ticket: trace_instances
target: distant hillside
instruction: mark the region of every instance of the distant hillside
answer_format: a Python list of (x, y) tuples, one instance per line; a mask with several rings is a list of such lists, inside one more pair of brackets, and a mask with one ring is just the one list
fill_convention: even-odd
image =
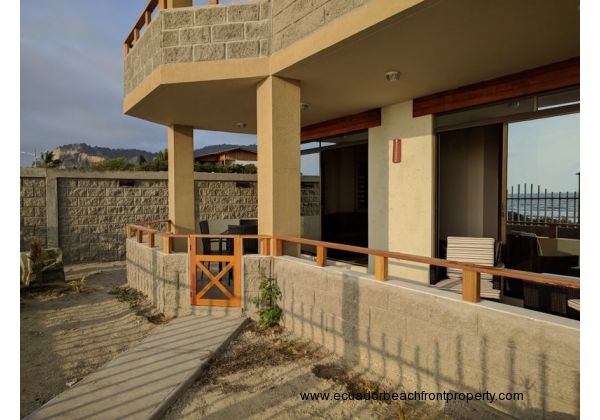
[(108, 159), (123, 157), (135, 164), (141, 154), (147, 160), (151, 160), (158, 154), (137, 149), (114, 149), (106, 147), (91, 146), (82, 142), (81, 144), (71, 144), (58, 147), (53, 150), (54, 158), (61, 161), (61, 167), (66, 168), (86, 168), (97, 162)]
[[(89, 168), (93, 163), (108, 159), (123, 157), (133, 163), (137, 163), (138, 158), (141, 154), (148, 161), (153, 159), (159, 154), (137, 149), (114, 149), (106, 147), (92, 146), (84, 143), (59, 146), (53, 150), (54, 158), (60, 159), (62, 168)], [(222, 144), (205, 146), (194, 151), (195, 156), (208, 154), (241, 146), (233, 144)], [(250, 149), (256, 149), (256, 145), (243, 146)]]

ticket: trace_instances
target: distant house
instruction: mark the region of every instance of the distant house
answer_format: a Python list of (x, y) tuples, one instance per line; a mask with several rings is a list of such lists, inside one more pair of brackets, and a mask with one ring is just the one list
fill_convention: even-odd
[(230, 164), (250, 164), (257, 161), (257, 152), (255, 146), (236, 146), (232, 147), (223, 146), (203, 153), (201, 152), (195, 156), (194, 161), (198, 162), (221, 163), (225, 165)]

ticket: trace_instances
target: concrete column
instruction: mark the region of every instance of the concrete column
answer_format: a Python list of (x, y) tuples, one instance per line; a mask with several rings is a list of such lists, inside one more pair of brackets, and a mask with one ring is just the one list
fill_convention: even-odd
[[(300, 175), (300, 87), (299, 82), (287, 80), (274, 76), (269, 76), (257, 86), (257, 136), (258, 158), (258, 204), (259, 234), (299, 236), (301, 232)], [(293, 254), (297, 252), (297, 246), (288, 246), (284, 252)]]
[(175, 125), (168, 128), (168, 193), (169, 217), (172, 221), (176, 233), (190, 233), (195, 231), (194, 199), (193, 144), (193, 127)]
[(46, 213), (47, 243), (47, 247), (51, 248), (55, 247), (59, 247), (59, 230), (58, 207), (58, 199), (57, 180), (56, 171), (51, 169), (46, 169)]
[[(369, 248), (373, 248), (406, 253), (429, 257), (433, 255), (434, 247), (435, 193), (435, 138), (432, 115), (415, 118), (412, 115), (412, 100), (382, 108), (382, 119), (380, 127), (369, 128), (368, 211)], [(420, 264), (415, 264), (389, 259), (388, 275), (425, 283), (429, 283), (429, 268)], [(392, 163), (393, 139), (401, 139), (401, 162)], [(373, 272), (373, 261), (370, 260), (369, 269)]]

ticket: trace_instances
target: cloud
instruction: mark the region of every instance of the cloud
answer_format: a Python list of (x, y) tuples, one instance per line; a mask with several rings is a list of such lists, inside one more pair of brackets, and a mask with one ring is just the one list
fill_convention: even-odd
[[(122, 115), (123, 81), (122, 43), (127, 32), (146, 4), (146, 0), (123, 1), (105, 0), (101, 2), (76, 0), (30, 0), (21, 4), (21, 150), (32, 151), (35, 147), (38, 151), (49, 150), (63, 144), (85, 142), (89, 144), (108, 147), (135, 148), (156, 151), (166, 147), (166, 131), (163, 126)], [(227, 142), (246, 144), (255, 143), (255, 136), (246, 136), (227, 133), (199, 133), (197, 146)], [(30, 156), (22, 155), (20, 165), (29, 166), (31, 160)]]

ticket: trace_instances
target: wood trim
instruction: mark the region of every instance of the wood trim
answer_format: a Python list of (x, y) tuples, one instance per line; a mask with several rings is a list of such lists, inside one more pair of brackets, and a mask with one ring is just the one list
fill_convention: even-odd
[(535, 94), (558, 89), (580, 85), (580, 58), (576, 57), (567, 60), (493, 79), (413, 99), (413, 117), (452, 111), (473, 106), (482, 105), (518, 97)]
[(356, 114), (333, 119), (303, 127), (301, 130), (301, 142), (306, 142), (334, 137), (359, 131), (381, 125), (381, 109), (377, 108), (372, 110)]

